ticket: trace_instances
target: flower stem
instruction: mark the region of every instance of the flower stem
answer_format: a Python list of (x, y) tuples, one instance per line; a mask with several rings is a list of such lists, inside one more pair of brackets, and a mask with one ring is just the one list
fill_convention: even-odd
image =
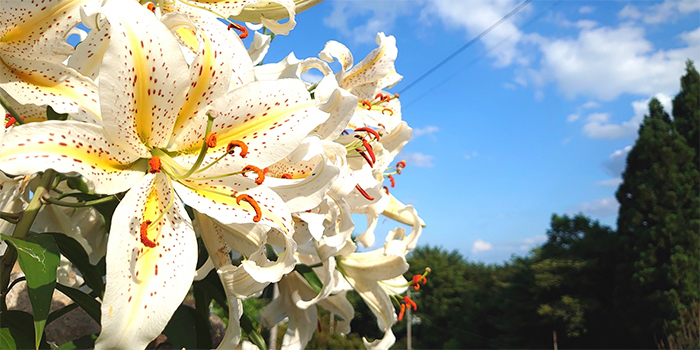
[(0, 103), (15, 120), (18, 124), (24, 124), (26, 123), (12, 107), (2, 94), (0, 94)]
[(57, 175), (56, 171), (52, 169), (47, 169), (42, 175), (39, 183), (27, 208), (25, 209), (24, 214), (17, 224), (13, 233), (13, 237), (23, 239), (29, 231), (43, 203), (42, 198), (46, 192), (48, 193), (55, 177)]
[(68, 207), (76, 207), (74, 208), (91, 206), (108, 202), (115, 200), (117, 198), (113, 195), (105, 197), (89, 201), (79, 202), (68, 202), (62, 201), (52, 197), (45, 197), (44, 200), (46, 203), (56, 205)]

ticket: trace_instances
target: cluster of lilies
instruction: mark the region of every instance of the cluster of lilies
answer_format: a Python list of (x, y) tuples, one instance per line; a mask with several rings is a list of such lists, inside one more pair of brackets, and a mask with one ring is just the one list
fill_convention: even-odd
[[(241, 340), (241, 300), (258, 296), (268, 285), (276, 283), (280, 293), (262, 312), (261, 321), (267, 328), (288, 319), (282, 349), (304, 349), (317, 326), (319, 305), (339, 317), (338, 332), (348, 334), (354, 311), (345, 294), (354, 289), (371, 309), (384, 336), (364, 345), (369, 349), (387, 349), (396, 341), (390, 327), (403, 317), (405, 308), (417, 305), (404, 293), (425, 283), (427, 272), (406, 281), (406, 254), (415, 248), (424, 224), (413, 207), (402, 204), (389, 193), (406, 163), (394, 158), (411, 138), (412, 129), (401, 118), (399, 96), (386, 91), (402, 79), (393, 66), (398, 53), (394, 36), (376, 35), (377, 48), (356, 65), (346, 45), (330, 40), (316, 58), (297, 59), (292, 53), (279, 63), (261, 64), (274, 35), (287, 34), (295, 25), (295, 14), (316, 4), (319, 0), (227, 1), (170, 0), (151, 2), (128, 0), (0, 0), (0, 97), (6, 125), (0, 136), (0, 234), (15, 241), (47, 232), (62, 232), (79, 242), (93, 264), (106, 259), (105, 290), (101, 297), (101, 330), (95, 348), (143, 349), (161, 333), (195, 281), (215, 270), (226, 292), (230, 319), (221, 348), (235, 348)], [(381, 214), (405, 225), (390, 231), (380, 248), (358, 252), (358, 245), (368, 248), (375, 246), (375, 230)], [(353, 238), (353, 214), (366, 214), (367, 229)], [(310, 68), (320, 71), (324, 77), (315, 83), (303, 80)], [(198, 268), (198, 238), (208, 254), (208, 261)], [(112, 203), (112, 213), (97, 208), (104, 203)], [(254, 35), (247, 49), (241, 39)], [(328, 64), (337, 61), (340, 69), (335, 73)], [(78, 45), (69, 45), (67, 37), (77, 37)], [(311, 274), (322, 284), (310, 283)], [(10, 251), (3, 241), (2, 254)], [(90, 288), (74, 282), (74, 288)]]

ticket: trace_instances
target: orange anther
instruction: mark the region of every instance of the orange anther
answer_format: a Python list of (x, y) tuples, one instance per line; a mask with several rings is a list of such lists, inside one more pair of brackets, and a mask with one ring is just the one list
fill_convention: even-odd
[(237, 147), (241, 148), (240, 156), (244, 158), (247, 156), (248, 152), (248, 146), (244, 142), (237, 140), (235, 140), (228, 143), (227, 147), (227, 151), (230, 155), (234, 153), (234, 148)]
[(242, 194), (236, 197), (236, 203), (240, 205), (240, 201), (242, 200), (247, 202), (252, 206), (256, 213), (253, 219), (254, 222), (258, 222), (260, 221), (262, 217), (262, 213), (260, 207), (256, 201), (249, 195), (245, 194)]
[(161, 162), (158, 156), (152, 156), (152, 157), (149, 161), (149, 173), (157, 173), (161, 171)]
[(241, 39), (244, 39), (248, 37), (248, 31), (245, 27), (235, 23), (230, 23), (228, 26), (228, 30), (235, 29), (241, 32), (239, 35), (240, 40)]
[(396, 165), (396, 170), (398, 174), (401, 174), (401, 170), (406, 167), (406, 163), (405, 160), (400, 160)]
[(147, 9), (154, 13), (156, 12), (156, 5), (154, 3), (150, 2), (147, 5)]
[(410, 306), (415, 311), (417, 310), (417, 306), (415, 302), (411, 300), (408, 296), (404, 296), (403, 299), (405, 304)]
[(246, 172), (251, 171), (255, 172), (257, 175), (255, 182), (258, 185), (262, 184), (265, 178), (265, 176), (264, 171), (252, 165), (247, 165), (243, 168), (242, 172)]
[(414, 275), (412, 279), (412, 283), (411, 284), (414, 288), (415, 290), (419, 290), (420, 288), (420, 283), (425, 284), (427, 283), (427, 278), (423, 275)]
[(379, 94), (375, 95), (374, 99), (384, 100), (385, 96), (381, 93), (377, 93)]
[(5, 126), (5, 128), (7, 128), (14, 124), (16, 122), (15, 118), (10, 115), (11, 114), (6, 114), (6, 118), (7, 120)]
[(281, 175), (281, 178), (286, 179), (293, 179), (292, 175), (288, 173), (285, 173)]
[(362, 105), (366, 107), (368, 111), (372, 109), (372, 105), (367, 101), (362, 101)]
[(386, 194), (389, 194), (389, 190), (387, 186), (383, 186), (384, 191), (385, 189)]
[(395, 180), (393, 176), (394, 175), (388, 175), (388, 177), (391, 183), (391, 187), (394, 188), (395, 186)]
[(394, 114), (393, 110), (389, 109), (390, 108), (386, 108), (382, 110), (382, 114), (384, 114), (384, 112), (389, 112), (390, 117), (391, 116), (395, 115)]
[(378, 141), (380, 138), (380, 136), (377, 131), (367, 127), (362, 127), (354, 130), (355, 132), (362, 131), (366, 132), (373, 135)]
[(147, 247), (152, 248), (156, 246), (155, 242), (154, 242), (148, 238), (147, 234), (148, 226), (152, 223), (150, 220), (146, 220), (141, 223), (140, 230), (140, 239), (142, 244)]
[(206, 137), (206, 141), (205, 141), (208, 148), (212, 148), (216, 147), (217, 143), (217, 136), (215, 133), (211, 133)]
[(387, 93), (387, 95), (385, 95), (382, 97), (382, 101), (387, 102), (389, 102), (391, 99), (391, 95), (390, 97)]
[(374, 200), (374, 198), (370, 196), (369, 195), (360, 185), (356, 185), (355, 188), (360, 192), (362, 196), (371, 201), (372, 200)]
[(406, 306), (405, 304), (401, 304), (400, 307), (400, 312), (398, 317), (398, 321), (402, 321), (403, 318), (405, 313)]

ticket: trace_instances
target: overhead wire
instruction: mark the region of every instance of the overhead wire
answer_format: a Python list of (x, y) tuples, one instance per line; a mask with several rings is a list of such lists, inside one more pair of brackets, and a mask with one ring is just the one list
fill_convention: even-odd
[(398, 92), (400, 94), (402, 94), (409, 89), (428, 76), (458, 55), (501, 24), (514, 15), (534, 0), (526, 0), (500, 19), (471, 40), (458, 49), (449, 56), (434, 66), (432, 68)]
[[(514, 35), (519, 32), (513, 32), (497, 43), (486, 50), (466, 64), (461, 70), (447, 77), (421, 95), (420, 97), (413, 99), (408, 103), (404, 104), (404, 108), (414, 104), (421, 100), (427, 95), (442, 85), (451, 80), (472, 66), (481, 59), (506, 42)], [(553, 8), (563, 2), (565, 0), (558, 0), (522, 25), (520, 29), (524, 28), (540, 19), (545, 14)]]

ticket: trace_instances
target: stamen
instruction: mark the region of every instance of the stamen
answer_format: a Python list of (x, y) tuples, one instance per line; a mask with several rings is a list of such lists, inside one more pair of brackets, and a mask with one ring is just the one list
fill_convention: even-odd
[(203, 142), (199, 153), (198, 157), (192, 167), (184, 174), (176, 176), (174, 176), (178, 178), (183, 179), (190, 177), (193, 173), (199, 169), (203, 162), (206, 155), (208, 148), (209, 150), (208, 141), (209, 135), (211, 135), (211, 130), (213, 123), (214, 119), (208, 112), (207, 114), (208, 118), (205, 132), (206, 138)]
[(388, 177), (391, 183), (391, 187), (394, 188), (395, 186), (395, 180), (393, 176), (394, 175), (389, 174), (391, 175), (388, 175)]
[(228, 30), (235, 29), (241, 32), (241, 34), (239, 34), (239, 38), (242, 39), (243, 39), (247, 38), (249, 33), (248, 32), (247, 28), (235, 23), (230, 23), (228, 26)]
[(264, 174), (263, 170), (260, 169), (252, 165), (247, 165), (243, 168), (242, 172), (247, 172), (252, 171), (256, 172), (257, 176), (255, 183), (258, 185), (262, 184), (265, 178), (265, 174)]
[(355, 188), (360, 192), (362, 196), (371, 201), (375, 199), (369, 195), (360, 185), (356, 185)]
[(372, 105), (367, 101), (362, 101), (362, 105), (366, 107), (368, 111), (372, 109)]
[(384, 95), (382, 99), (382, 101), (387, 102), (388, 102), (392, 99), (390, 95), (389, 97), (388, 93), (387, 95)]
[(356, 138), (360, 139), (365, 149), (369, 154), (372, 160), (372, 164), (376, 162), (376, 157), (373, 151), (373, 149), (372, 147), (367, 140), (359, 135), (354, 135), (357, 137)]
[(390, 194), (389, 191), (389, 190), (387, 186), (383, 186), (384, 189), (387, 195)]
[(5, 119), (6, 117), (6, 121), (5, 128), (7, 128), (14, 124), (16, 122), (15, 118), (10, 115), (11, 114), (6, 114)]
[(150, 160), (149, 161), (149, 173), (153, 174), (156, 173), (160, 172), (162, 168), (160, 158), (156, 156), (152, 156)]
[(411, 300), (408, 296), (404, 296), (403, 298), (404, 302), (405, 303), (411, 307), (415, 311), (417, 310), (417, 306), (415, 302)]
[(147, 9), (154, 13), (156, 12), (156, 5), (154, 3), (150, 2), (147, 5)]
[(151, 221), (150, 220), (146, 220), (141, 223), (140, 230), (140, 239), (142, 244), (147, 247), (152, 248), (156, 246), (155, 242), (154, 242), (148, 238), (147, 234), (148, 228), (151, 223)]
[(384, 108), (382, 111), (382, 114), (384, 114), (384, 112), (389, 112), (390, 117), (391, 116), (395, 115), (394, 114), (393, 110), (388, 108)]
[(373, 135), (377, 141), (380, 139), (380, 136), (378, 132), (370, 128), (366, 127), (362, 127), (354, 130), (355, 132), (362, 131), (366, 132)]
[(383, 101), (385, 97), (382, 93), (377, 93), (379, 94), (375, 95), (374, 99), (378, 99)]
[(281, 175), (281, 178), (286, 179), (293, 179), (292, 175), (288, 173), (285, 173)]
[(247, 157), (248, 151), (248, 146), (243, 141), (237, 140), (235, 140), (228, 143), (227, 148), (227, 153), (228, 153), (233, 155), (235, 147), (237, 147), (241, 148), (240, 156), (243, 158)]
[(260, 221), (262, 217), (262, 213), (260, 207), (256, 201), (249, 195), (245, 194), (242, 194), (236, 197), (236, 203), (240, 205), (240, 201), (243, 200), (249, 203), (254, 209), (256, 213), (256, 214), (253, 219), (254, 222), (258, 222)]
[(211, 133), (207, 135), (206, 139), (206, 143), (209, 148), (213, 148), (216, 147), (217, 143), (217, 136), (215, 133)]
[(396, 165), (396, 171), (399, 175), (401, 174), (401, 170), (406, 167), (406, 163), (405, 160), (400, 160)]
[(398, 317), (398, 321), (402, 321), (403, 318), (405, 313), (406, 306), (405, 304), (401, 304), (400, 307), (400, 312)]
[(366, 160), (366, 161), (370, 166), (371, 167), (373, 168), (373, 164), (374, 164), (368, 155), (360, 149), (359, 148), (355, 150)]

